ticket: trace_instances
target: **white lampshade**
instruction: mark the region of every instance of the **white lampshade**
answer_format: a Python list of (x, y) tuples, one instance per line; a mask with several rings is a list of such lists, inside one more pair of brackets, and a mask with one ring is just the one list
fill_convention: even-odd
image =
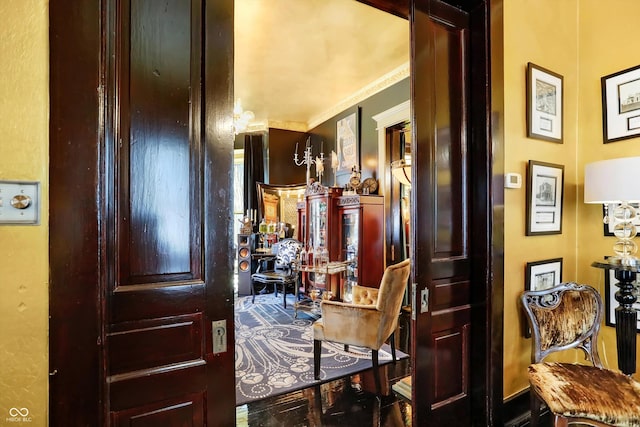
[(640, 157), (626, 157), (614, 159), (599, 161), (587, 164), (585, 167), (584, 188), (584, 202), (602, 204), (620, 202), (624, 201), (629, 202), (636, 202), (640, 201)]

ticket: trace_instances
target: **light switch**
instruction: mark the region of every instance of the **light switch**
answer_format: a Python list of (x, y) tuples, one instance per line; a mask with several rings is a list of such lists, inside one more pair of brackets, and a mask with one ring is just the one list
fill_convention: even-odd
[(39, 224), (40, 197), (40, 186), (39, 182), (12, 181), (0, 181), (0, 225), (22, 224), (23, 225), (35, 225)]

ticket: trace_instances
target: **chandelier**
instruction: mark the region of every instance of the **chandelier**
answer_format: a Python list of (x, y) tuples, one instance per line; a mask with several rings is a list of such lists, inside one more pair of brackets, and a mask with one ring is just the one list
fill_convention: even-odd
[(241, 104), (241, 100), (237, 99), (234, 104), (233, 115), (233, 121), (234, 133), (237, 135), (246, 131), (250, 123), (255, 117), (254, 113), (251, 111), (244, 111)]

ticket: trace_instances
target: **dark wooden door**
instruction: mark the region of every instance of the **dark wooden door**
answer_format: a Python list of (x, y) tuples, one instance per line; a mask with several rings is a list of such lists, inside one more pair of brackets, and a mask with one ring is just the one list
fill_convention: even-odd
[(487, 99), (472, 86), (470, 44), (472, 21), (469, 13), (442, 2), (433, 0), (423, 1), (415, 0), (411, 20), (412, 48), (413, 142), (412, 216), (413, 280), (415, 289), (412, 330), (414, 374), (413, 401), (414, 425), (491, 426), (488, 414), (487, 294), (489, 279), (487, 258), (489, 229), (487, 211), (489, 192), (486, 133), (473, 133), (477, 126), (483, 126), (482, 120), (472, 119), (471, 104), (476, 101), (486, 108)]
[(232, 110), (233, 0), (109, 0), (82, 5), (51, 1), (52, 86), (51, 153), (51, 425), (226, 426), (235, 423), (232, 246), (230, 216), (233, 136), (228, 119)]

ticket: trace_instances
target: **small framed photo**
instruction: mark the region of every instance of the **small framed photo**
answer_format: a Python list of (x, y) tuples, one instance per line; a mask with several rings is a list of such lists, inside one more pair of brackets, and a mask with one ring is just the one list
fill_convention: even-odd
[[(525, 278), (525, 290), (530, 290), (537, 291), (551, 288), (561, 283), (562, 279), (563, 258), (554, 258), (545, 260), (526, 263)], [(524, 336), (528, 339), (531, 335), (531, 331), (526, 322), (525, 321)]]
[[(614, 236), (614, 229), (615, 223), (613, 215), (613, 209), (615, 208), (615, 204), (608, 204), (607, 210), (605, 210), (605, 205), (603, 205), (603, 218), (607, 216), (609, 220), (603, 223), (604, 236)], [(637, 215), (632, 222), (637, 228), (640, 228), (640, 215)], [(640, 211), (640, 203), (628, 203), (638, 211)]]
[(528, 165), (526, 215), (526, 235), (562, 234), (562, 227), (563, 185), (564, 166), (560, 165), (530, 160)]
[(356, 107), (353, 112), (336, 121), (336, 145), (338, 165), (337, 174), (346, 173), (350, 173), (355, 165), (357, 170), (360, 170), (359, 145), (359, 132), (360, 134), (359, 124), (360, 108)]
[(527, 136), (531, 138), (539, 139), (558, 143), (562, 143), (563, 137), (563, 76), (543, 68), (532, 63), (528, 63), (527, 68)]
[(601, 78), (603, 111), (603, 123), (604, 143), (607, 143), (640, 136), (640, 65), (639, 65)]
[[(605, 269), (605, 325), (615, 327), (616, 323), (615, 315), (615, 311), (619, 304), (615, 298), (615, 294), (619, 289), (617, 285), (618, 281), (615, 277), (615, 270), (611, 269)], [(640, 311), (640, 281), (637, 279), (634, 283), (635, 287), (634, 293), (638, 297), (638, 301), (631, 307), (637, 310), (635, 311)], [(638, 317), (637, 324), (637, 332), (640, 332), (640, 317)]]

